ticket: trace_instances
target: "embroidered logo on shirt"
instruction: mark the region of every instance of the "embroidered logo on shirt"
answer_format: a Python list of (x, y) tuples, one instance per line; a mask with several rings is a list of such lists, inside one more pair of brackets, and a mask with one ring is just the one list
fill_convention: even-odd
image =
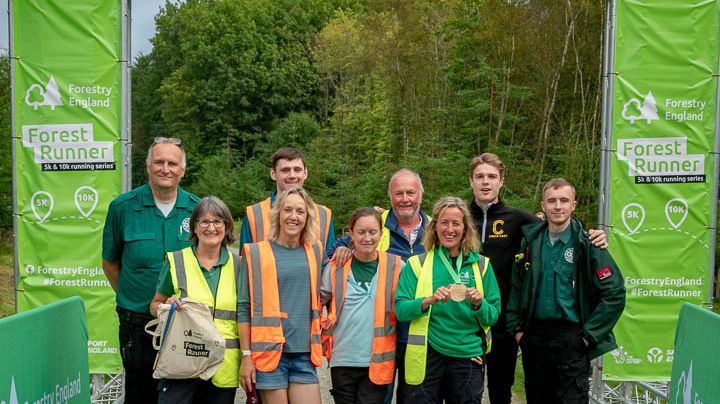
[(459, 275), (461, 282), (467, 286), (470, 282), (469, 272), (460, 272)]
[(493, 233), (488, 236), (490, 238), (507, 238), (508, 234), (505, 233), (503, 228), (499, 226), (504, 226), (505, 222), (501, 219), (498, 220), (494, 221), (491, 228), (492, 232)]
[(567, 262), (571, 264), (573, 263), (574, 249), (572, 248), (567, 248), (569, 249), (565, 250), (564, 257)]
[(612, 272), (610, 268), (608, 267), (606, 267), (596, 272), (599, 280), (603, 280), (608, 278), (612, 276)]
[(190, 218), (184, 218), (181, 225), (180, 232), (182, 234), (184, 230), (186, 233), (190, 233)]

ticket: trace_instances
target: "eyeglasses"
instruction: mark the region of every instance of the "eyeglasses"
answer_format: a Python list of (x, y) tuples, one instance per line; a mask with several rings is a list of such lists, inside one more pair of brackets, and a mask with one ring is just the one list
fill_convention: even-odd
[(153, 143), (156, 144), (172, 144), (182, 148), (182, 143), (180, 139), (172, 137), (155, 137)]
[(206, 229), (210, 227), (210, 225), (213, 225), (215, 229), (222, 227), (224, 227), (225, 223), (224, 221), (220, 220), (202, 220), (198, 222), (199, 226)]

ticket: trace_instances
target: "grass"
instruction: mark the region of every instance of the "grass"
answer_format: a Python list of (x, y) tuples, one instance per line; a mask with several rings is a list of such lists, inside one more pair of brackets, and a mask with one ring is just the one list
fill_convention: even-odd
[(517, 400), (525, 403), (526, 399), (524, 387), (524, 373), (522, 367), (522, 358), (518, 356), (515, 372), (515, 379), (514, 383), (512, 387), (512, 391), (513, 401)]
[(0, 243), (0, 318), (10, 315), (15, 313), (15, 292), (14, 269), (13, 261), (14, 261), (12, 244)]

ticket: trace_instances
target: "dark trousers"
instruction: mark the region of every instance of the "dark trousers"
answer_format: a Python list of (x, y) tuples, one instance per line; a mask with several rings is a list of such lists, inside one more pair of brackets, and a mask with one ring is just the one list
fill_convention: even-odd
[(387, 385), (378, 385), (373, 383), (369, 377), (369, 368), (363, 367), (331, 367), (331, 376), (332, 386), (331, 393), (336, 404), (383, 404), (387, 390)]
[(427, 350), (427, 359), (425, 377), (424, 381), (419, 385), (407, 385), (405, 389), (405, 398), (407, 402), (434, 404), (442, 404), (444, 399), (446, 404), (480, 404), (484, 387), (484, 369), (483, 358), (455, 358), (446, 356), (434, 350), (429, 344)]
[(514, 338), (507, 333), (493, 330), (492, 350), (486, 355), (488, 395), (491, 404), (510, 404), (512, 396), (511, 388), (514, 383), (518, 349), (518, 346)]
[(526, 396), (528, 404), (541, 403), (588, 403), (590, 364), (585, 345), (582, 339), (583, 335), (581, 325), (562, 321), (545, 321), (530, 327), (520, 341), (525, 379)]
[(158, 392), (158, 404), (233, 404), (235, 399), (236, 392), (237, 388), (221, 388), (213, 385), (211, 380), (206, 381), (198, 378), (193, 379), (179, 379), (175, 380), (163, 379), (159, 381)]
[(397, 377), (393, 379), (392, 383), (388, 385), (387, 391), (384, 402), (386, 404), (391, 404), (392, 402), (396, 384), (397, 384), (396, 404), (404, 404), (404, 392), (406, 384), (405, 381), (405, 360), (406, 342), (398, 342), (396, 344), (396, 352), (395, 367), (397, 371)]
[(116, 308), (119, 318), (119, 338), (122, 360), (125, 373), (125, 403), (132, 404), (136, 403), (153, 404), (157, 402), (157, 391), (158, 381), (152, 377), (154, 361), (157, 354), (152, 345), (152, 337), (144, 331), (144, 327), (153, 317), (147, 314), (136, 313), (118, 307)]

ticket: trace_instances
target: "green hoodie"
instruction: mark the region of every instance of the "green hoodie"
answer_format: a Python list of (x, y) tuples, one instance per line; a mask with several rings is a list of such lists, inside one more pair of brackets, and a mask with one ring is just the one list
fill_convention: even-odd
[[(625, 289), (623, 276), (607, 250), (592, 246), (587, 234), (577, 220), (572, 219), (570, 224), (571, 238), (576, 259), (575, 282), (575, 293), (576, 305), (585, 336), (589, 343), (588, 355), (591, 359), (617, 348), (612, 330), (622, 313), (625, 305)], [(541, 267), (542, 236), (547, 230), (547, 220), (539, 223), (527, 225), (522, 228), (525, 237), (513, 269), (510, 296), (507, 308), (507, 328), (511, 335), (526, 330), (530, 322), (537, 296), (537, 288)]]

